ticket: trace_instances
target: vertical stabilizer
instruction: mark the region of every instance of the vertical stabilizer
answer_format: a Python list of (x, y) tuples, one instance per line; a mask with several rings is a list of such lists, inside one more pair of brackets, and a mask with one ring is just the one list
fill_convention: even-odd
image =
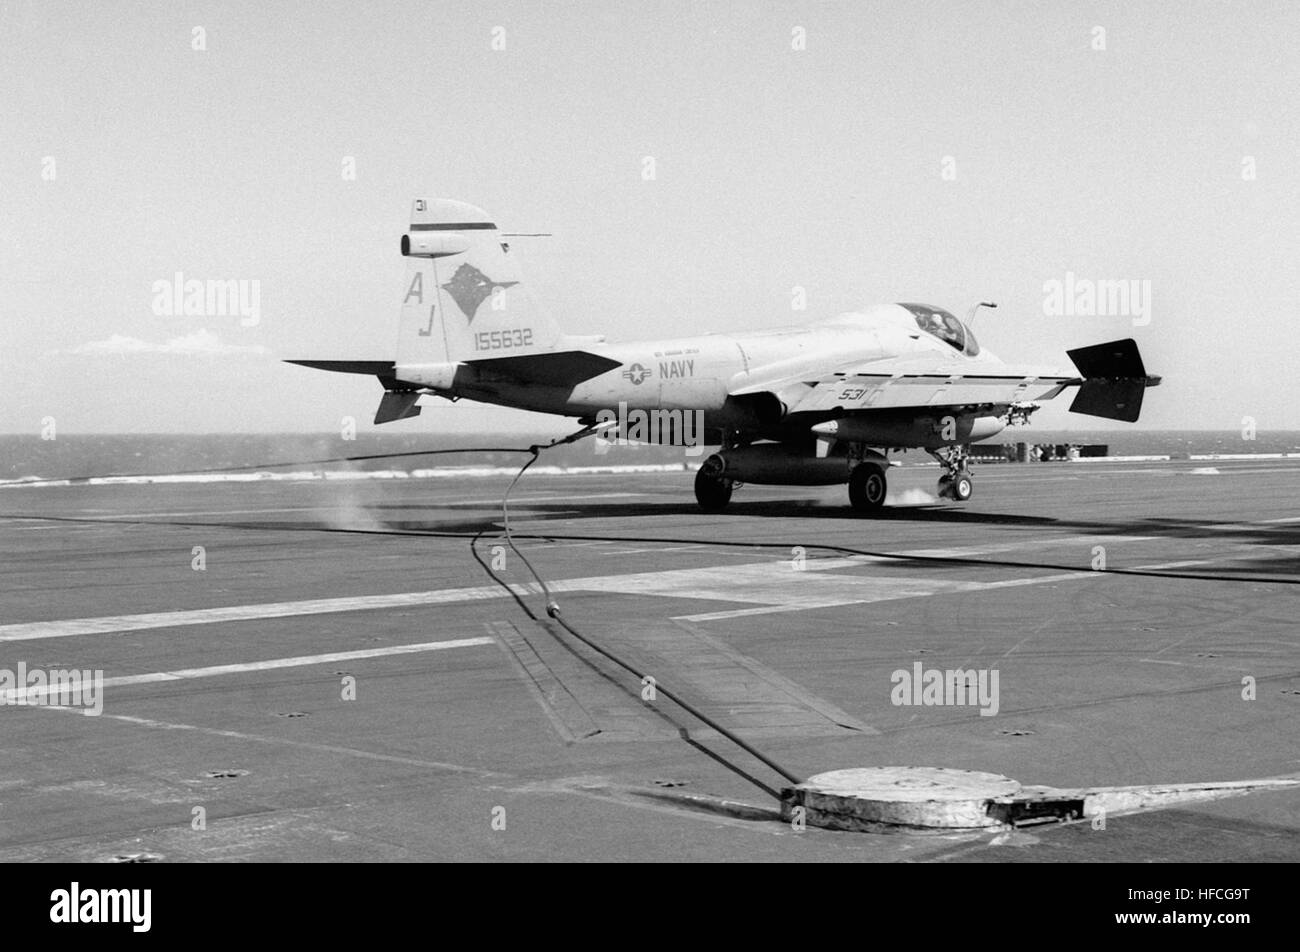
[(402, 366), (423, 366), (554, 351), (564, 340), (555, 323), (534, 305), (506, 241), (486, 212), (469, 204), (443, 199), (417, 199), (413, 204), (409, 229), (400, 242), (402, 253), (409, 261), (403, 292), (396, 358), (399, 378)]

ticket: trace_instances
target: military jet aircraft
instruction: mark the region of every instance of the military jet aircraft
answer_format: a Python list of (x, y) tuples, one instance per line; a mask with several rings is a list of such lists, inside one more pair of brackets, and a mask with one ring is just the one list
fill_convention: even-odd
[[(940, 495), (961, 502), (973, 495), (968, 446), (1027, 420), (1040, 402), (1077, 386), (1071, 411), (1130, 422), (1137, 421), (1145, 390), (1161, 379), (1147, 374), (1135, 342), (1129, 338), (1068, 351), (1078, 373), (1004, 363), (979, 345), (969, 326), (941, 308), (915, 303), (886, 304), (793, 327), (612, 344), (601, 337), (568, 337), (532, 302), (507, 240), (487, 213), (469, 204), (445, 199), (417, 199), (399, 246), (408, 264), (393, 360), (293, 360), (306, 367), (376, 376), (385, 389), (375, 420), (376, 424), (417, 416), (422, 395), (470, 400), (566, 416), (594, 428), (617, 408), (663, 414), (682, 423), (688, 413), (701, 421), (703, 443), (720, 448), (704, 460), (695, 477), (695, 497), (706, 512), (724, 509), (738, 484), (811, 485), (847, 484), (852, 507), (869, 513), (885, 503), (889, 451), (924, 448), (941, 463)], [(668, 426), (659, 432), (660, 442), (678, 442), (688, 428)]]

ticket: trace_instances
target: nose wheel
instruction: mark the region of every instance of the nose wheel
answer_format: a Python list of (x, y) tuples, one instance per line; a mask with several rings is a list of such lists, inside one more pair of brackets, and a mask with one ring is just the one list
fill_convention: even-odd
[(938, 482), (937, 492), (940, 497), (960, 502), (968, 501), (973, 496), (973, 478), (968, 468), (969, 454), (966, 446), (951, 446), (929, 451), (945, 470)]
[(973, 494), (973, 483), (971, 475), (965, 471), (961, 471), (952, 476), (946, 475), (940, 478), (938, 485), (938, 495), (942, 498), (946, 498), (961, 502), (968, 501)]

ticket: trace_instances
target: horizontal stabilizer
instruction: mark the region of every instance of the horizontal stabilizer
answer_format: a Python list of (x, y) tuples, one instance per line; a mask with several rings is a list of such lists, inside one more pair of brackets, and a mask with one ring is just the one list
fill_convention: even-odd
[(571, 350), (473, 360), (465, 361), (468, 365), (482, 372), (510, 377), (523, 382), (565, 387), (572, 387), (621, 366), (620, 361), (585, 351)]
[(394, 367), (394, 361), (321, 360), (286, 360), (285, 362), (306, 367), (336, 372), (382, 376), (391, 374)]

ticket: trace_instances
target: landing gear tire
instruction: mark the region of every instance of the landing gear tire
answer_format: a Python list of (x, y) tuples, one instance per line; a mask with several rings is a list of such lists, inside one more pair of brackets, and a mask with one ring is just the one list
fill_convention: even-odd
[(965, 472), (961, 472), (953, 479), (952, 488), (953, 499), (960, 502), (968, 501), (973, 496), (973, 481), (969, 473)]
[(973, 495), (973, 481), (969, 472), (963, 470), (951, 476), (946, 475), (940, 478), (938, 485), (938, 495), (943, 498), (947, 498), (960, 502), (968, 501)]
[(872, 513), (878, 512), (883, 508), (887, 490), (886, 472), (881, 467), (868, 463), (862, 463), (851, 471), (849, 483), (849, 497), (852, 508), (858, 511)]
[(731, 499), (733, 488), (733, 481), (711, 475), (702, 468), (696, 473), (694, 486), (696, 498), (701, 509), (706, 512), (719, 512), (726, 508)]
[(973, 496), (973, 480), (968, 468), (969, 456), (969, 447), (962, 445), (950, 445), (927, 450), (939, 463), (944, 471), (938, 482), (938, 496), (958, 502), (967, 502)]

